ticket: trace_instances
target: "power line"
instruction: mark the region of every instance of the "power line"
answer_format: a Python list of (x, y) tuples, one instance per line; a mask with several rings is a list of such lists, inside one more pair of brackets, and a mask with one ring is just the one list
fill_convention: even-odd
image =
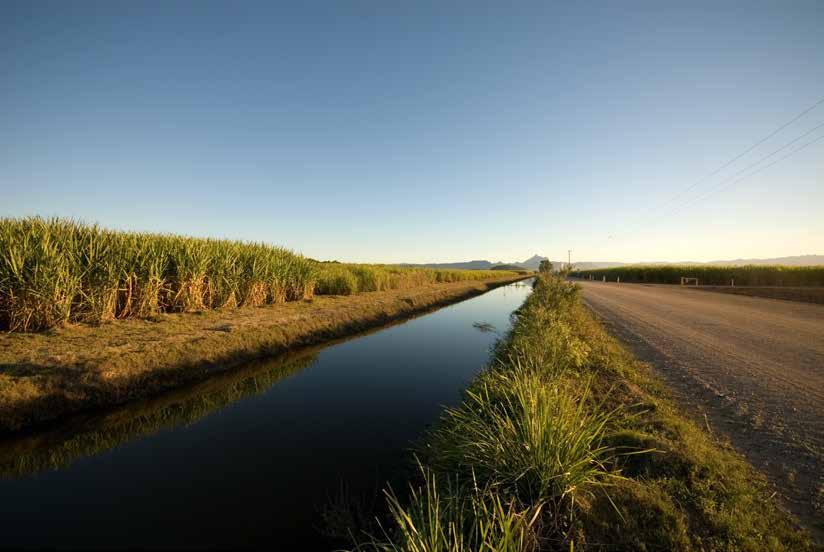
[[(667, 207), (693, 189), (719, 173), (789, 126), (797, 121), (823, 103), (824, 103), (824, 96), (817, 101), (803, 110), (790, 120), (784, 123), (764, 137), (760, 139), (742, 152), (732, 158), (710, 173), (696, 181), (660, 205), (658, 209)], [(733, 178), (752, 167), (761, 163), (824, 125), (822, 123), (769, 154), (732, 175)], [(674, 209), (670, 208), (665, 215), (682, 211), (687, 206), (693, 204), (697, 201), (690, 201), (680, 207), (676, 205)], [(712, 188), (710, 195), (725, 185), (731, 179), (727, 179), (718, 187)], [(644, 220), (640, 220), (632, 226), (629, 231), (635, 230)], [(801, 150), (812, 144), (807, 144), (801, 148), (794, 150), (791, 154)], [(611, 234), (607, 239), (614, 239), (617, 235)], [(663, 216), (659, 215), (653, 221), (659, 220)], [(651, 214), (652, 210), (646, 210), (647, 215)], [(785, 159), (788, 155), (783, 157), (779, 161)], [(701, 196), (702, 199), (708, 196)], [(619, 238), (624, 236), (618, 235)]]
[[(700, 197), (707, 197), (716, 191), (724, 188), (726, 184), (745, 172), (762, 163), (771, 157), (777, 154), (824, 126), (824, 122), (819, 124), (770, 153), (741, 169), (726, 179), (716, 186), (710, 189), (708, 194)], [(674, 206), (674, 208), (668, 210), (658, 216), (655, 221), (665, 216), (680, 212), (685, 207), (693, 204), (697, 201), (693, 200), (679, 206)], [(786, 156), (779, 159), (782, 160), (786, 158)]]
[[(759, 168), (754, 171), (739, 178), (731, 182), (725, 181), (720, 185), (710, 190), (705, 195), (701, 196), (686, 204), (679, 211), (701, 201), (721, 190), (753, 176), (775, 165), (797, 153), (818, 142), (824, 140), (824, 135), (822, 135), (802, 145), (769, 164)], [(818, 126), (824, 126), (824, 125), (824, 124)]]
[(824, 102), (824, 96), (790, 120), (786, 122), (770, 133), (756, 142), (748, 148), (729, 160), (713, 171), (705, 176), (699, 179), (659, 206), (663, 207), (678, 199), (699, 185), (703, 183), (734, 163), (795, 122)]
[[(706, 199), (715, 193), (764, 171), (820, 141), (824, 140), (824, 135), (819, 136), (794, 149), (772, 162), (739, 177), (744, 172), (758, 165), (824, 126), (824, 123), (820, 123), (806, 132), (780, 147), (769, 154), (764, 156), (755, 162), (738, 171), (730, 177), (709, 190), (704, 194), (695, 198), (660, 215), (649, 222), (656, 222), (665, 217), (670, 217), (679, 213), (691, 206), (696, 204)], [(628, 237), (628, 234), (626, 234), (618, 238)], [(613, 239), (615, 236), (611, 236), (607, 239)]]

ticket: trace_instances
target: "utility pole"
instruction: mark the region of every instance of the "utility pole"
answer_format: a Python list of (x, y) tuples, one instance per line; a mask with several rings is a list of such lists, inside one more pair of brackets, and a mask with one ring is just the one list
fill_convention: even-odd
[(568, 250), (568, 270), (571, 270), (572, 266), (571, 261), (571, 250)]

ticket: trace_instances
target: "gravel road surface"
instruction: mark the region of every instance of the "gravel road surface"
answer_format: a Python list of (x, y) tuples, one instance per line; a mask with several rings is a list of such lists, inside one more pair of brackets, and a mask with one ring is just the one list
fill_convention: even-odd
[(811, 530), (820, 543), (824, 534), (824, 305), (703, 292), (677, 286), (581, 282), (585, 301), (614, 335), (620, 338), (637, 356), (653, 365), (690, 416), (713, 431), (727, 437), (735, 447), (768, 476), (788, 505)]

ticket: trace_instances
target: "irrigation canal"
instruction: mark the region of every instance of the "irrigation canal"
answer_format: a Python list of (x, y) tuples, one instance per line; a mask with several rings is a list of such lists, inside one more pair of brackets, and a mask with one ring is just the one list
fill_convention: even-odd
[(0, 442), (0, 547), (139, 548), (169, 547), (210, 548), (328, 549), (333, 542), (322, 535), (323, 513), (341, 496), (382, 501), (381, 490), (387, 481), (403, 489), (406, 471), (412, 469), (409, 447), (438, 418), (443, 406), (457, 404), (462, 390), (488, 361), (491, 346), (509, 326), (510, 316), (532, 290), (528, 281), (497, 288), (477, 297), (373, 333), (236, 370), (194, 386), (113, 411), (80, 417), (36, 435)]

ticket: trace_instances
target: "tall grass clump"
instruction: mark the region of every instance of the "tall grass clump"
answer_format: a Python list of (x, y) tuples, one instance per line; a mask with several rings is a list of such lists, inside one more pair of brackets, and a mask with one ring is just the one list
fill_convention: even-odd
[(607, 466), (613, 451), (602, 443), (610, 414), (589, 406), (587, 390), (579, 391), (556, 379), (549, 380), (540, 373), (520, 364), (487, 372), (471, 390), (460, 407), (447, 410), (444, 421), (431, 437), (433, 465), (440, 471), (476, 477), (495, 486), (499, 491), (523, 504), (549, 505), (557, 513), (574, 505), (576, 495), (602, 483), (611, 475)]
[(163, 312), (179, 312), (245, 305), (260, 305), (313, 297), (317, 264), (285, 249), (262, 244), (144, 233), (114, 231), (70, 220), (33, 217), (22, 219), (0, 219), (0, 329), (15, 331), (34, 331), (48, 329), (66, 321), (95, 322), (132, 317), (144, 317)]
[(350, 295), (358, 293), (359, 287), (359, 283), (358, 279), (351, 269), (344, 266), (334, 265), (320, 270), (315, 288), (315, 292), (319, 295)]
[(537, 530), (540, 508), (521, 509), (512, 501), (507, 502), (495, 489), (472, 486), (461, 488), (461, 483), (456, 479), (439, 480), (431, 470), (421, 466), (421, 484), (410, 486), (408, 501), (402, 501), (391, 489), (385, 491), (391, 526), (381, 526), (377, 536), (371, 535), (356, 543), (354, 549), (360, 552), (427, 552), (431, 551), (462, 552), (469, 550), (487, 552), (514, 552), (538, 550)]
[(700, 285), (730, 285), (732, 280), (738, 286), (824, 286), (824, 266), (788, 266), (766, 265), (727, 266), (676, 265), (635, 265), (602, 269), (572, 271), (569, 275), (580, 278), (600, 280), (605, 277), (609, 281), (615, 281), (618, 277), (623, 282), (679, 284), (681, 277), (698, 278)]
[(81, 273), (73, 269), (72, 262), (66, 258), (71, 254), (72, 260), (78, 256), (95, 253), (84, 251), (81, 234), (75, 226), (65, 221), (54, 221), (48, 222), (37, 219), (18, 221), (5, 219), (0, 222), (0, 318), (4, 329), (37, 329), (50, 327), (69, 319), (75, 299), (81, 292)]

